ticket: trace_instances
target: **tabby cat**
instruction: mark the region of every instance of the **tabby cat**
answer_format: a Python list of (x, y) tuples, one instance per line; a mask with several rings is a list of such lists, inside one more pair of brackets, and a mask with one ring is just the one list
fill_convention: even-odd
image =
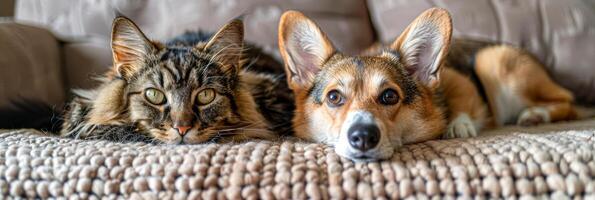
[(209, 39), (205, 34), (189, 32), (166, 43), (150, 42), (137, 26), (130, 20), (124, 17), (118, 17), (113, 21), (112, 38), (113, 68), (101, 79), (102, 83), (97, 89), (75, 91), (75, 96), (70, 103), (66, 111), (61, 134), (68, 137), (86, 139), (103, 139), (128, 142), (133, 141), (155, 142), (171, 144), (190, 144), (222, 140), (273, 139), (279, 135), (287, 132), (294, 107), (292, 94), (286, 85), (281, 64), (254, 48), (244, 49), (243, 34), (243, 24), (241, 20), (233, 20), (223, 27)]

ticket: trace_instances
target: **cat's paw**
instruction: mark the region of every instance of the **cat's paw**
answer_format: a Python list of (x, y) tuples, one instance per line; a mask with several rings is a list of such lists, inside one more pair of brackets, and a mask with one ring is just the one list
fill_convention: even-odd
[(472, 120), (469, 116), (470, 115), (464, 113), (459, 115), (453, 120), (448, 124), (446, 132), (443, 136), (443, 138), (447, 139), (454, 138), (461, 138), (472, 137), (477, 136), (477, 131)]
[(550, 117), (549, 113), (547, 109), (542, 107), (531, 107), (524, 110), (523, 110), (519, 117), (517, 121), (517, 125), (524, 126), (532, 126), (545, 123), (549, 123), (550, 121)]

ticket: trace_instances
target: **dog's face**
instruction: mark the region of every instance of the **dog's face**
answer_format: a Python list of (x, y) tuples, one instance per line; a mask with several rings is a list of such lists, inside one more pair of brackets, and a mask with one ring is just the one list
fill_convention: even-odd
[(338, 154), (353, 160), (366, 161), (389, 158), (398, 147), (405, 143), (417, 142), (435, 138), (444, 129), (445, 121), (441, 107), (437, 106), (433, 94), (438, 86), (440, 65), (448, 46), (451, 32), (450, 17), (446, 11), (439, 9), (432, 9), (419, 16), (391, 46), (367, 56), (346, 56), (337, 52), (329, 40), (316, 24), (297, 11), (288, 11), (282, 16), (279, 28), (279, 45), (285, 64), (289, 83), (296, 96), (296, 113), (293, 121), (293, 125), (297, 136), (302, 138), (333, 145)]

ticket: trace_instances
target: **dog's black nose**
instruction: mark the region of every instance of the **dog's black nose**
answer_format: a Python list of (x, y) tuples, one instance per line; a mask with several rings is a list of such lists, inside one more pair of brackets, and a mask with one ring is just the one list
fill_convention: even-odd
[(369, 124), (354, 124), (348, 131), (348, 135), (349, 143), (352, 147), (361, 151), (366, 151), (375, 147), (379, 143), (380, 137), (380, 132), (379, 128), (375, 125)]

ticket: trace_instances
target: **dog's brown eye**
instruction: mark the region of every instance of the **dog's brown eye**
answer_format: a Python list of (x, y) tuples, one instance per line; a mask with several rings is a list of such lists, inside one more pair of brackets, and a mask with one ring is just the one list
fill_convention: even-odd
[(393, 105), (397, 103), (399, 99), (397, 92), (391, 89), (387, 89), (380, 95), (379, 99), (380, 103), (387, 105)]
[(327, 94), (327, 100), (329, 104), (329, 105), (334, 106), (341, 106), (343, 103), (343, 97), (337, 90), (333, 90), (328, 93)]
[(147, 88), (149, 89), (146, 89), (144, 94), (146, 99), (151, 103), (155, 105), (159, 105), (164, 104), (166, 100), (165, 97), (164, 93), (156, 89), (152, 88)]
[(210, 89), (205, 89), (199, 92), (197, 96), (197, 100), (200, 105), (205, 105), (211, 103), (215, 98), (216, 93), (215, 93), (214, 89), (208, 88)]

